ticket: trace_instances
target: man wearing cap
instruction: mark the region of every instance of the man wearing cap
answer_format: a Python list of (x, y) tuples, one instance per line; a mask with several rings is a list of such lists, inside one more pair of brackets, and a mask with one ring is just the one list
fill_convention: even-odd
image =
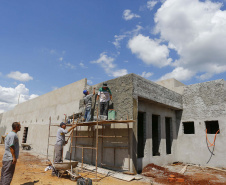
[(107, 83), (103, 83), (103, 86), (99, 89), (97, 99), (97, 103), (100, 98), (100, 115), (104, 115), (107, 116), (108, 112), (109, 105), (109, 101), (112, 100), (112, 94), (110, 90), (107, 85)]
[(19, 140), (17, 134), (18, 130), (19, 132), (21, 128), (21, 126), (19, 122), (14, 122), (12, 125), (12, 131), (6, 136), (5, 141), (5, 152), (2, 161), (3, 166), (2, 167), (1, 174), (0, 185), (10, 185), (11, 182), (14, 174), (15, 168), (19, 154)]
[(85, 109), (85, 114), (84, 118), (86, 122), (90, 121), (91, 115), (92, 99), (93, 95), (95, 95), (95, 86), (93, 89), (93, 94), (89, 94), (89, 91), (85, 90), (83, 92), (84, 96), (85, 95), (83, 99), (84, 99)]
[[(57, 132), (57, 135), (55, 147), (55, 156), (54, 163), (57, 163), (62, 162), (63, 148), (64, 145), (67, 144), (67, 141), (65, 141), (65, 134), (69, 133), (72, 130), (76, 127), (76, 125), (72, 125), (72, 127), (68, 130), (66, 130), (66, 123), (62, 122), (60, 123), (60, 127)], [(56, 172), (53, 168), (52, 172), (52, 176), (58, 175), (57, 174), (57, 170)]]
[(76, 125), (74, 125), (68, 130), (66, 130), (66, 123), (62, 122), (61, 124), (60, 122), (60, 127), (57, 132), (57, 135), (55, 147), (55, 158), (54, 162), (56, 163), (58, 162), (62, 162), (62, 158), (63, 146), (68, 143), (67, 142), (66, 140), (65, 142), (65, 134), (69, 133), (70, 131), (76, 127)]

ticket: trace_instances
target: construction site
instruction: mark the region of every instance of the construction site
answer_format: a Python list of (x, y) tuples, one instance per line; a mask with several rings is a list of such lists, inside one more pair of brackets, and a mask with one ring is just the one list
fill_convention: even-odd
[[(91, 86), (87, 84), (87, 79), (83, 79), (33, 99), (17, 105), (14, 109), (0, 114), (0, 136), (2, 145), (0, 147), (0, 160), (4, 152), (4, 140), (7, 134), (11, 131), (13, 122), (18, 121), (21, 125), (21, 130), (18, 134), (21, 150), (20, 156), (12, 183), (28, 185), (35, 184), (74, 184), (78, 178), (91, 178), (94, 184), (157, 184), (226, 184), (226, 162), (224, 158), (226, 154), (225, 142), (226, 98), (226, 82), (222, 79), (187, 86), (175, 79), (153, 82), (134, 74), (129, 74), (105, 82), (111, 90), (112, 96), (112, 102), (109, 106), (108, 119), (101, 119), (98, 104), (97, 93), (92, 97), (91, 116), (91, 121), (83, 122), (84, 112), (83, 90), (86, 89), (91, 92), (102, 87), (102, 83)], [(62, 171), (57, 177), (53, 177), (47, 167), (54, 165), (54, 147), (56, 140), (56, 134), (61, 122), (67, 123), (67, 129), (77, 125), (66, 137), (68, 144), (63, 147), (63, 160), (70, 165), (64, 169), (58, 168)]]

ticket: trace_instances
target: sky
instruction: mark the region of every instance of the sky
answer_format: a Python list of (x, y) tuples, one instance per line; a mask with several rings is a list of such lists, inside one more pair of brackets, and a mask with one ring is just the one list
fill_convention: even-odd
[(87, 78), (89, 86), (108, 80), (131, 73), (134, 73), (154, 82), (170, 78), (174, 78), (187, 85), (219, 79), (226, 79), (226, 0), (94, 0), (0, 0), (0, 113), (10, 110), (18, 104), (82, 79)]

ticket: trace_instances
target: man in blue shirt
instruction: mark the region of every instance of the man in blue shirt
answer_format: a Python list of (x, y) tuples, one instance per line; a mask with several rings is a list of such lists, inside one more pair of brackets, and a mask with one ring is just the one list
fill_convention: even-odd
[(95, 96), (95, 86), (93, 89), (93, 93), (91, 94), (89, 94), (89, 91), (85, 90), (84, 89), (83, 93), (85, 96), (83, 98), (85, 106), (85, 114), (84, 118), (86, 122), (89, 122), (91, 117), (91, 112), (92, 102), (92, 98), (94, 94)]
[(3, 164), (1, 172), (1, 176), (0, 185), (10, 185), (11, 182), (14, 174), (15, 168), (19, 154), (19, 140), (17, 134), (18, 130), (19, 132), (21, 128), (21, 126), (19, 122), (14, 122), (12, 125), (12, 131), (6, 136), (5, 141), (5, 152), (3, 156), (2, 163)]

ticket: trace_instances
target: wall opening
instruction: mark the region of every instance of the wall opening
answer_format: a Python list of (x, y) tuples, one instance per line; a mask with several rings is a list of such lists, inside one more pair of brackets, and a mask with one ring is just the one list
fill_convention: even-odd
[[(217, 134), (215, 133), (220, 134), (219, 124), (218, 121), (205, 121), (206, 128), (207, 130), (207, 134)], [(218, 131), (219, 129), (219, 133)]]
[(185, 134), (195, 134), (194, 122), (183, 122), (184, 135)]
[(172, 142), (172, 118), (168, 117), (165, 117), (165, 124), (166, 140), (166, 154), (171, 154)]
[(161, 134), (160, 121), (160, 116), (158, 115), (152, 115), (152, 155), (155, 156), (160, 156), (159, 147), (160, 145), (160, 141), (161, 137), (160, 139)]
[(138, 123), (137, 128), (138, 136), (137, 151), (137, 157), (139, 158), (143, 158), (144, 156), (144, 151), (146, 139), (146, 126), (145, 122), (146, 114), (145, 112), (138, 112)]
[(24, 127), (24, 130), (22, 143), (26, 143), (27, 139), (28, 129), (28, 127)]

